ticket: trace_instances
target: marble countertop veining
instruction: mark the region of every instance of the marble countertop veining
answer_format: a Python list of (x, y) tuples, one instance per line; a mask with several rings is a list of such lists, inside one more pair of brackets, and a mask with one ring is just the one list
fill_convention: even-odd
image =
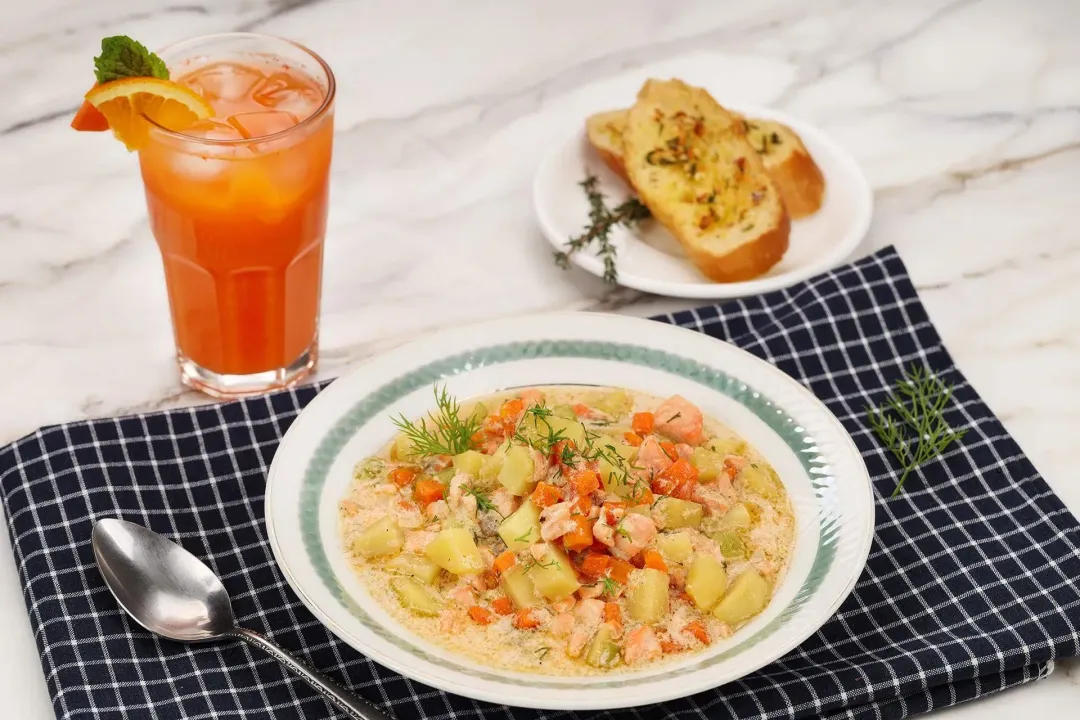
[[(147, 225), (137, 164), (109, 136), (71, 133), (66, 122), (91, 79), (91, 60), (101, 36), (128, 33), (154, 48), (192, 35), (240, 29), (290, 36), (320, 51), (338, 74), (337, 131), (322, 320), (322, 377), (333, 377), (376, 351), (438, 325), (554, 309), (602, 309), (644, 315), (688, 305), (623, 290), (609, 292), (594, 278), (556, 270), (532, 218), (530, 182), (548, 140), (577, 118), (596, 88), (634, 72), (712, 53), (729, 65), (741, 99), (802, 117), (826, 130), (858, 159), (876, 191), (876, 218), (859, 254), (896, 244), (955, 360), (1065, 501), (1080, 513), (1080, 487), (1073, 483), (1073, 446), (1080, 419), (1080, 240), (1074, 224), (1080, 175), (1080, 4), (1069, 0), (849, 0), (732, 2), (621, 0), (460, 0), (449, 4), (416, 0), (42, 0), (4, 3), (0, 17), (0, 320), (0, 442), (10, 441), (44, 423), (202, 402), (177, 388), (162, 271)], [(1048, 680), (939, 714), (956, 718), (1011, 718), (1017, 713), (1071, 716), (1080, 700), (1080, 664), (1062, 661)], [(12, 716), (34, 720), (52, 716), (29, 625), (12, 620), (0, 658), (0, 694)], [(0, 535), (0, 611), (9, 618), (25, 614), (6, 533)]]

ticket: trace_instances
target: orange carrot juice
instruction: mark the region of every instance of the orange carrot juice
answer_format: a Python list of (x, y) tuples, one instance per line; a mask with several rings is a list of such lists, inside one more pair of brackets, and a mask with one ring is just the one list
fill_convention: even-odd
[(151, 226), (162, 255), (183, 382), (218, 397), (244, 394), (291, 385), (310, 372), (316, 362), (319, 306), (333, 128), (334, 77), (324, 62), (308, 50), (284, 40), (235, 33), (190, 41), (162, 53), (172, 79), (200, 93), (212, 106), (216, 115), (178, 133), (152, 126), (150, 143), (139, 152)]

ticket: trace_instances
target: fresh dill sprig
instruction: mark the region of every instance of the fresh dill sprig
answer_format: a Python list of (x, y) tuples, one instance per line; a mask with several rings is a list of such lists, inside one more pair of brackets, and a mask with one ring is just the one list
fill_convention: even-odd
[(580, 183), (588, 199), (590, 207), (589, 216), (590, 222), (582, 234), (571, 238), (565, 243), (566, 250), (555, 252), (555, 262), (561, 268), (568, 269), (570, 255), (596, 242), (598, 247), (596, 253), (604, 264), (603, 280), (613, 285), (617, 280), (617, 271), (615, 262), (617, 250), (611, 242), (610, 235), (611, 231), (620, 224), (630, 228), (651, 216), (650, 212), (645, 205), (635, 198), (631, 198), (610, 210), (605, 203), (603, 194), (597, 189), (597, 177), (590, 175)]
[(523, 567), (522, 574), (525, 574), (535, 567), (540, 567), (541, 569), (545, 569), (553, 567), (559, 567), (559, 561), (553, 558), (546, 563), (538, 561), (534, 558), (530, 558)]
[(602, 580), (602, 594), (605, 595), (613, 596), (618, 592), (619, 582), (610, 577), (604, 577)]
[(402, 415), (391, 420), (409, 438), (416, 453), (422, 456), (447, 455), (456, 455), (473, 448), (472, 436), (479, 431), (481, 424), (480, 419), (472, 415), (462, 419), (459, 414), (460, 407), (456, 399), (448, 393), (446, 387), (434, 386), (434, 393), (438, 410), (436, 414), (429, 414), (427, 419), (421, 418), (418, 424), (409, 420)]
[(533, 531), (532, 528), (528, 528), (520, 535), (514, 539), (514, 543), (528, 542), (531, 537)]
[(465, 493), (475, 498), (478, 510), (483, 511), (492, 511), (496, 513), (505, 520), (505, 516), (495, 505), (486, 491), (471, 486), (464, 488)]
[[(944, 416), (945, 410), (953, 394), (953, 388), (928, 370), (913, 364), (896, 383), (883, 404), (876, 408), (865, 407), (868, 423), (880, 441), (896, 459), (903, 471), (891, 497), (897, 497), (911, 471), (940, 454), (951, 444), (963, 438), (968, 429), (953, 430)], [(908, 428), (915, 434), (909, 437)]]

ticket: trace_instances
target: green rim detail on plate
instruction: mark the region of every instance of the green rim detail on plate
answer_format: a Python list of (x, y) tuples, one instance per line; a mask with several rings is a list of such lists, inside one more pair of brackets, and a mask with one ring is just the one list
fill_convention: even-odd
[[(818, 589), (833, 563), (840, 520), (834, 479), (814, 441), (785, 411), (756, 390), (721, 371), (671, 353), (635, 345), (597, 341), (569, 340), (540, 340), (491, 346), (446, 357), (411, 371), (386, 384), (357, 402), (331, 429), (320, 442), (304, 474), (300, 495), (299, 519), (305, 550), (321, 581), (365, 627), (397, 647), (440, 666), (486, 680), (535, 687), (566, 688), (564, 683), (544, 682), (542, 674), (525, 681), (470, 668), (433, 655), (376, 623), (362, 606), (337, 582), (319, 535), (319, 504), (329, 471), (345, 444), (359, 429), (401, 398), (447, 377), (498, 364), (541, 358), (582, 358), (629, 363), (663, 371), (697, 382), (738, 402), (767, 424), (793, 451), (809, 475), (819, 502), (819, 543), (810, 571), (794, 598), (772, 622), (732, 647), (699, 663), (650, 678), (667, 679), (714, 665), (761, 641), (783, 626)], [(614, 688), (637, 684), (642, 680), (619, 680), (616, 675), (609, 683), (591, 683), (589, 687)]]

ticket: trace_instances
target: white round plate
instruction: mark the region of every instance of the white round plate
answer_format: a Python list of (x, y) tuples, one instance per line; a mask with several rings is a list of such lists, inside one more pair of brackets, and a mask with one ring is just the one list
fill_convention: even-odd
[[(378, 356), (330, 385), (300, 414), (282, 441), (270, 468), (266, 496), (266, 521), (273, 552), (288, 581), (307, 607), (341, 639), (378, 663), (418, 681), (456, 694), (496, 703), (544, 709), (597, 709), (644, 705), (693, 694), (735, 680), (786, 654), (822, 625), (848, 595), (864, 567), (875, 525), (870, 479), (858, 450), (837, 419), (806, 389), (774, 367), (733, 346), (687, 330), (651, 321), (601, 314), (565, 313), (489, 322), (437, 333)], [(443, 383), (460, 399), (522, 386), (554, 384), (616, 385), (664, 396), (679, 392), (748, 440), (773, 463), (793, 502), (797, 528), (792, 562), (767, 609), (731, 636), (704, 651), (648, 668), (598, 676), (565, 678), (498, 670), (451, 652), (407, 630), (373, 600), (350, 567), (338, 534), (338, 503), (351, 483), (354, 464), (377, 450), (395, 434), (390, 415), (420, 416), (432, 409), (432, 384)]]
[[(677, 241), (656, 221), (650, 220), (631, 230), (621, 226), (610, 235), (617, 249), (618, 284), (628, 287), (665, 296), (704, 299), (732, 298), (784, 288), (842, 263), (855, 249), (869, 230), (873, 206), (873, 192), (852, 156), (816, 128), (769, 108), (734, 107), (747, 117), (773, 119), (790, 127), (799, 135), (825, 177), (826, 193), (822, 207), (811, 217), (791, 222), (790, 245), (780, 262), (761, 277), (744, 282), (716, 283), (702, 276), (685, 256)], [(583, 116), (579, 129), (559, 144), (542, 162), (535, 177), (533, 192), (535, 208), (543, 234), (557, 250), (589, 224), (589, 205), (579, 183), (590, 174), (596, 176), (610, 208), (632, 196), (631, 189), (601, 161), (586, 139)], [(603, 264), (591, 248), (573, 254), (572, 263), (596, 276), (603, 277)]]

